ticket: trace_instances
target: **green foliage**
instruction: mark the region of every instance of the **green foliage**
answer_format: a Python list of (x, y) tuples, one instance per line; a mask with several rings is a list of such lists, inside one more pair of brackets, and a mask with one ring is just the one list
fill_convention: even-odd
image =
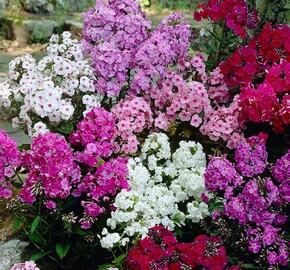
[(205, 1), (191, 0), (158, 0), (158, 5), (163, 8), (176, 9), (183, 9), (194, 8), (199, 4), (200, 4)]

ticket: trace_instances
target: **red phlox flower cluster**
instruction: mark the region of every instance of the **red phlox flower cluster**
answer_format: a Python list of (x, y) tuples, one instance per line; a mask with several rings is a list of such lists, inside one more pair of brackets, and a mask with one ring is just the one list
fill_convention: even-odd
[(201, 235), (195, 238), (195, 240), (191, 243), (178, 243), (172, 232), (161, 226), (156, 226), (150, 230), (148, 237), (142, 240), (140, 240), (138, 244), (130, 250), (127, 259), (127, 263), (130, 270), (167, 270), (196, 269), (203, 267), (210, 270), (223, 270), (227, 269), (234, 270), (238, 270), (240, 267), (232, 267), (228, 268), (226, 267), (228, 260), (225, 249), (222, 245), (220, 239), (216, 237), (209, 237), (205, 235)]
[(289, 38), (284, 38), (290, 36), (290, 27), (287, 25), (278, 25), (272, 26), (271, 24), (267, 24), (259, 35), (250, 40), (249, 44), (238, 49), (220, 65), (221, 70), (229, 87), (245, 86), (249, 83), (254, 82), (258, 79), (259, 82), (263, 78), (265, 71), (269, 69), (275, 63), (279, 64), (283, 60), (289, 63), (290, 57), (290, 42)]
[(217, 22), (223, 20), (226, 22), (227, 27), (231, 29), (235, 34), (243, 38), (247, 37), (247, 28), (252, 29), (256, 27), (259, 20), (257, 12), (255, 10), (250, 12), (248, 8), (247, 1), (243, 0), (210, 0), (206, 3), (198, 6), (201, 10), (194, 13), (194, 18), (197, 20), (206, 19), (210, 18), (213, 22)]

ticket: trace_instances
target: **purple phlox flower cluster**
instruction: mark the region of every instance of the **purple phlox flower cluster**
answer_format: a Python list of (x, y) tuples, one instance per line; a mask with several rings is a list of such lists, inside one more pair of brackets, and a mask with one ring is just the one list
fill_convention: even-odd
[(15, 170), (20, 166), (21, 162), (21, 158), (19, 150), (18, 150), (16, 141), (8, 136), (8, 134), (4, 131), (0, 131), (0, 198), (9, 199), (12, 195), (12, 185), (8, 178), (10, 178), (15, 175)]
[(92, 225), (93, 221), (97, 219), (101, 215), (109, 208), (112, 208), (112, 198), (114, 198), (120, 190), (129, 188), (127, 180), (128, 173), (127, 162), (127, 158), (118, 157), (109, 161), (104, 163), (97, 168), (95, 173), (89, 173), (83, 178), (81, 182), (73, 193), (76, 198), (80, 196), (85, 193), (87, 196), (86, 200), (82, 201), (82, 205), (84, 208), (84, 213), (85, 217), (81, 220), (81, 224), (84, 229), (89, 229)]
[(147, 129), (151, 128), (153, 121), (153, 115), (149, 104), (144, 98), (140, 97), (129, 97), (119, 102), (116, 106), (112, 108), (112, 112), (116, 119), (117, 134), (121, 144), (121, 151), (125, 153), (132, 153), (136, 152), (138, 148), (139, 142), (136, 135)]
[(273, 177), (277, 180), (280, 184), (279, 188), (281, 195), (285, 201), (290, 202), (290, 149), (287, 154), (286, 154), (280, 159), (279, 159), (273, 167), (272, 172)]
[(86, 114), (85, 118), (79, 123), (75, 132), (70, 135), (70, 141), (73, 145), (82, 147), (85, 149), (83, 151), (75, 153), (75, 157), (77, 161), (88, 165), (89, 166), (93, 167), (99, 162), (100, 158), (109, 157), (116, 149), (115, 138), (116, 140), (117, 131), (115, 125), (115, 118), (113, 114), (107, 111), (103, 108), (96, 108)]
[[(289, 202), (289, 179), (285, 178), (289, 170), (289, 153), (285, 155), (274, 165), (272, 174), (278, 178), (276, 182), (270, 175), (261, 177), (260, 174), (267, 172), (267, 168), (266, 135), (262, 133), (257, 136), (249, 138), (247, 142), (243, 142), (236, 148), (235, 157), (236, 164), (231, 163), (224, 157), (215, 157), (209, 163), (205, 173), (205, 180), (207, 189), (212, 192), (219, 191), (224, 191), (223, 199), (225, 199), (223, 215), (228, 218), (238, 221), (241, 226), (244, 226), (248, 240), (248, 248), (251, 253), (257, 254), (266, 251), (267, 256), (267, 260), (270, 265), (287, 265), (288, 259), (287, 243), (283, 238), (283, 233), (282, 226), (286, 223), (287, 219), (283, 212), (283, 206)], [(232, 181), (233, 177), (240, 180), (236, 184)], [(286, 188), (283, 187), (283, 183), (288, 183)]]
[(46, 200), (48, 200), (47, 208), (52, 208), (57, 205), (52, 202), (56, 198), (64, 199), (69, 196), (73, 185), (77, 184), (80, 179), (80, 169), (74, 161), (74, 157), (73, 152), (63, 136), (53, 133), (45, 133), (44, 135), (40, 135), (33, 140), (31, 146), (31, 150), (24, 155), (23, 166), (29, 171), (23, 187), (20, 193), (20, 197), (22, 201), (28, 204), (32, 204), (35, 202), (37, 195), (44, 195)]
[(235, 154), (236, 168), (243, 176), (248, 177), (252, 177), (263, 173), (267, 166), (267, 162), (268, 156), (266, 148), (266, 143), (265, 139), (258, 137), (253, 137), (246, 142), (240, 144), (236, 150)]
[(124, 84), (128, 79), (128, 70), (134, 66), (133, 62), (136, 51), (142, 42), (148, 38), (148, 33), (151, 28), (151, 24), (145, 17), (138, 4), (135, 0), (107, 1), (98, 0), (94, 9), (89, 10), (84, 16), (83, 39), (85, 51), (91, 54), (95, 70), (98, 77), (96, 84), (98, 90), (102, 93), (106, 93), (110, 96), (118, 95)]
[(213, 191), (226, 190), (230, 185), (233, 186), (239, 186), (241, 185), (243, 180), (236, 170), (234, 164), (229, 161), (226, 157), (215, 157), (210, 160), (204, 176), (205, 178), (206, 186), (209, 191)]
[(148, 39), (141, 45), (136, 54), (134, 59), (134, 63), (137, 70), (132, 81), (131, 90), (135, 92), (140, 92), (140, 90), (146, 91), (150, 90), (152, 84), (151, 82), (153, 79), (162, 77), (170, 64), (177, 63), (179, 59), (187, 55), (189, 48), (189, 42), (191, 34), (190, 26), (187, 22), (183, 21), (182, 15), (178, 13), (174, 13), (163, 20)]

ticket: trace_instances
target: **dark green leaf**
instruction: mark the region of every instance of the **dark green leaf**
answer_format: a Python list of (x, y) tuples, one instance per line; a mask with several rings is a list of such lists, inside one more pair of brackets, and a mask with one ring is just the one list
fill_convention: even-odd
[(62, 259), (67, 255), (70, 248), (70, 245), (68, 244), (66, 245), (58, 244), (55, 246), (57, 255), (61, 258), (59, 259)]
[(15, 231), (19, 229), (22, 223), (21, 219), (19, 218), (17, 218), (14, 222), (12, 228), (13, 226), (13, 230), (15, 230)]
[(39, 216), (37, 216), (32, 223), (31, 228), (31, 234), (35, 234), (34, 233), (38, 227), (40, 223), (41, 219), (41, 217)]
[(61, 133), (62, 134), (67, 135), (71, 133), (72, 133), (72, 132), (74, 128), (74, 127), (73, 123), (68, 122), (64, 123), (66, 122), (62, 122), (57, 128), (57, 131)]
[(260, 269), (260, 267), (258, 267), (252, 264), (243, 264), (241, 265), (242, 269)]
[(41, 259), (50, 253), (52, 252), (50, 251), (46, 252), (42, 251), (44, 252), (38, 252), (33, 254), (30, 259), (31, 261), (35, 261), (35, 262)]
[(106, 270), (111, 267), (113, 267), (113, 265), (111, 264), (102, 264), (104, 265), (100, 265), (98, 268), (98, 270)]

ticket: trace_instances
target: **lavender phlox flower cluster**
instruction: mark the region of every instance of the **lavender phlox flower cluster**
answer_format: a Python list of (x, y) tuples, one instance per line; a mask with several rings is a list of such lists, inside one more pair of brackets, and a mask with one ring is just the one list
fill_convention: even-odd
[(33, 140), (31, 146), (31, 150), (24, 154), (23, 163), (23, 167), (27, 169), (28, 173), (24, 183), (24, 185), (20, 193), (20, 197), (22, 201), (28, 204), (33, 204), (36, 200), (38, 196), (44, 196), (48, 208), (55, 208), (56, 206), (54, 199), (64, 199), (69, 196), (73, 185), (77, 184), (80, 179), (80, 169), (74, 161), (74, 157), (73, 152), (63, 136), (53, 133), (48, 132), (43, 135), (40, 135)]
[(96, 85), (99, 92), (108, 94), (110, 96), (115, 96), (119, 94), (123, 86), (128, 80), (128, 72), (134, 65), (133, 61), (136, 51), (142, 42), (148, 38), (148, 33), (151, 27), (150, 22), (146, 19), (137, 2), (133, 0), (122, 1), (96, 1), (96, 6), (84, 15), (83, 42), (85, 51), (91, 55), (96, 74), (98, 78)]
[(15, 175), (16, 169), (20, 166), (21, 162), (21, 158), (19, 150), (18, 150), (16, 141), (8, 136), (8, 134), (4, 131), (0, 131), (0, 198), (9, 199), (12, 195), (12, 185), (10, 180), (8, 179)]

